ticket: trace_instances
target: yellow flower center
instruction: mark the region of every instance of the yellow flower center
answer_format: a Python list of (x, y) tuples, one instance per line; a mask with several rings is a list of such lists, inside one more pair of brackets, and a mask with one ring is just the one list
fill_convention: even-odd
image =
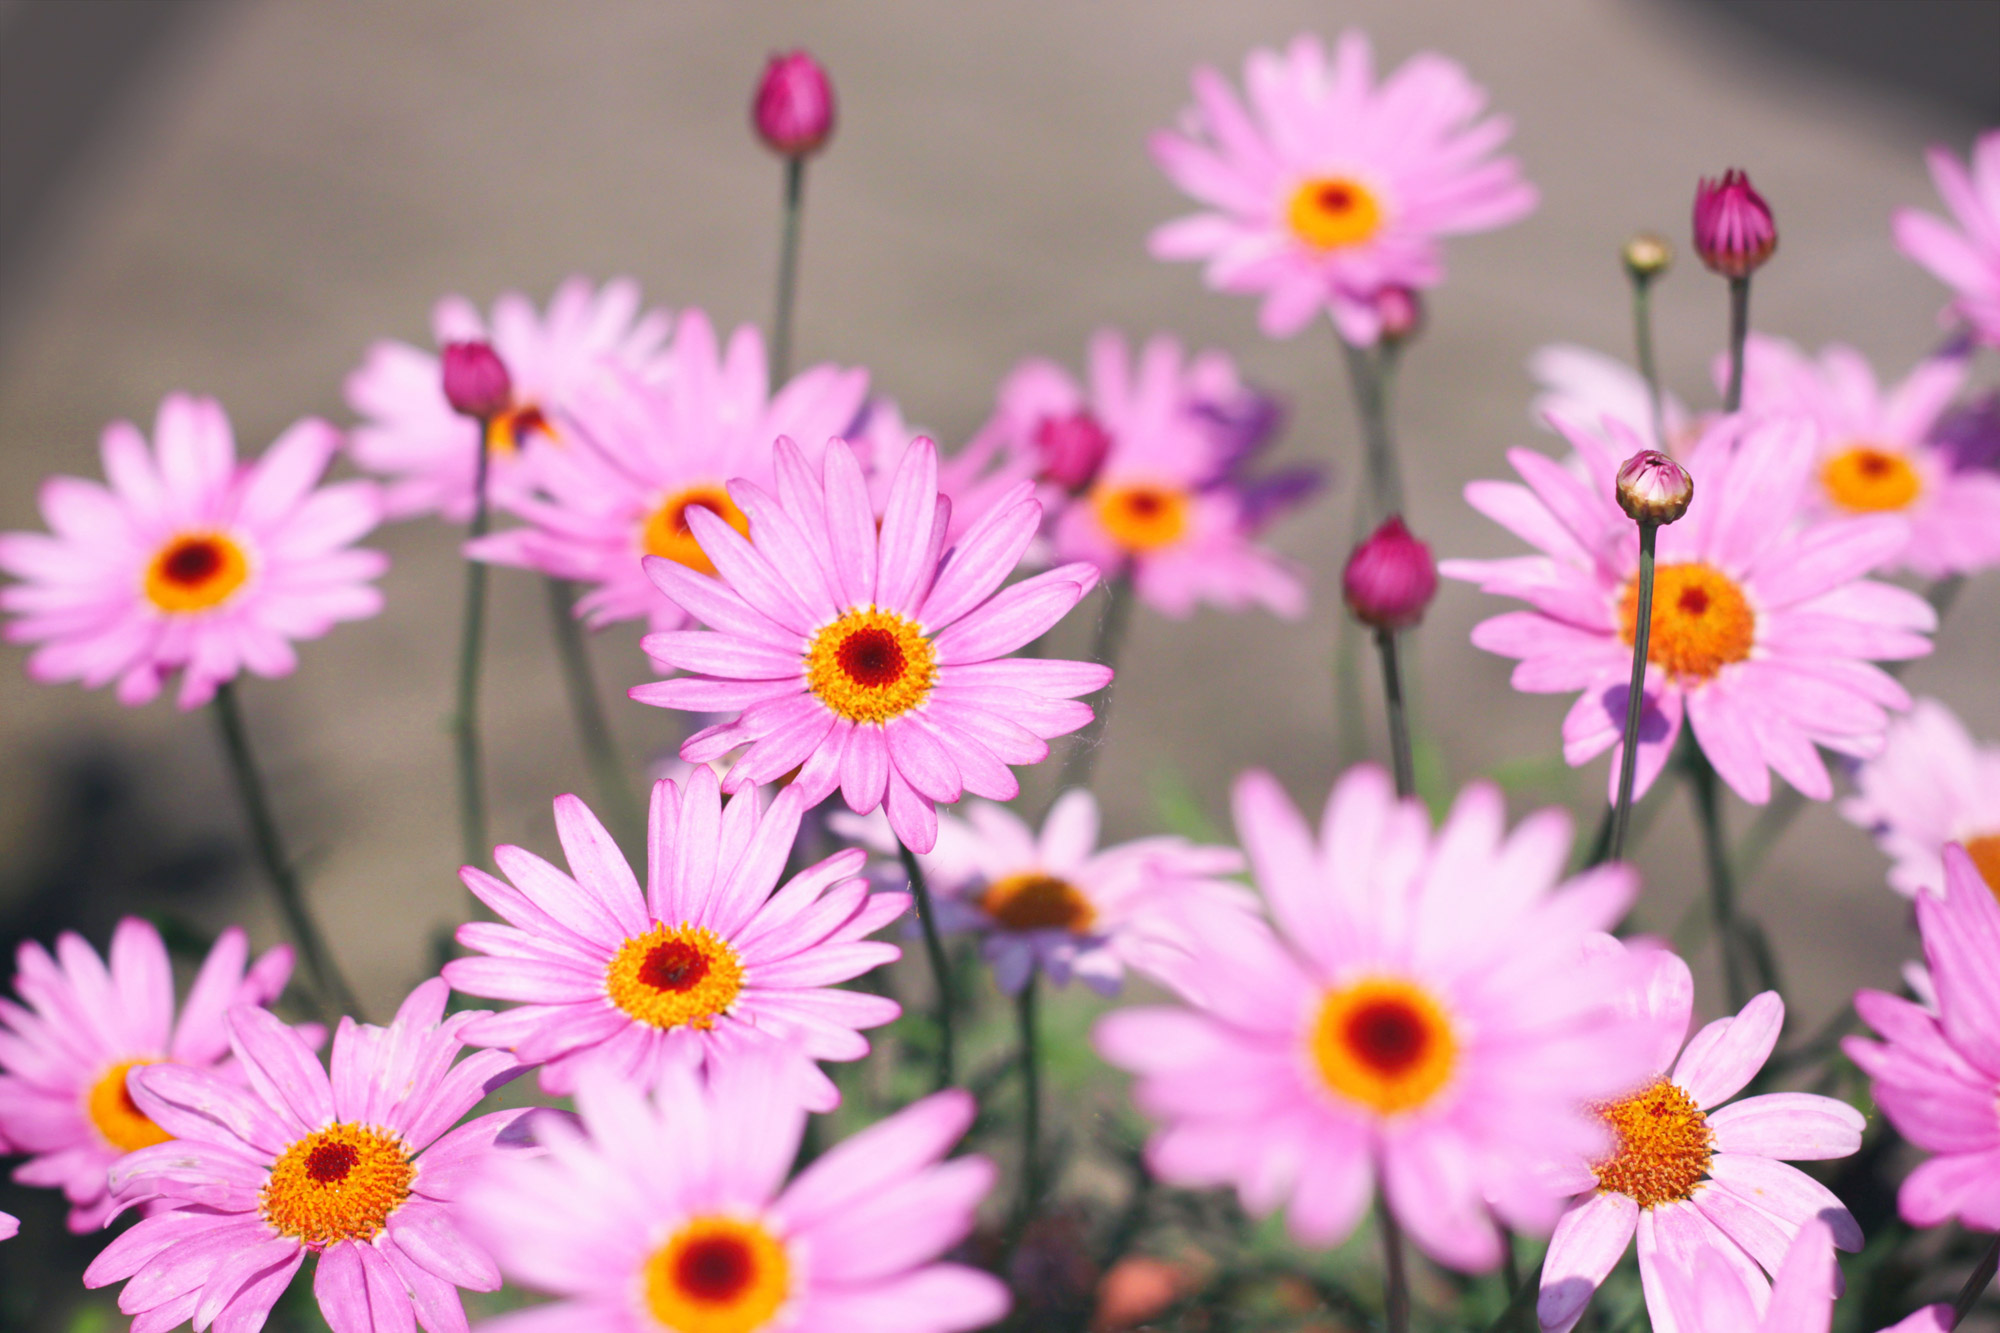
[(532, 403), (519, 403), (486, 420), (485, 427), (485, 444), (490, 455), (511, 455), (525, 447), (536, 433), (552, 443), (559, 441), (555, 430), (540, 407)]
[(131, 1097), (126, 1081), (127, 1072), (133, 1068), (160, 1062), (157, 1057), (138, 1057), (120, 1061), (110, 1066), (91, 1087), (86, 1097), (86, 1111), (94, 1127), (109, 1144), (124, 1153), (169, 1141), (173, 1138), (141, 1111)]
[(1597, 1109), (1617, 1135), (1618, 1145), (1612, 1156), (1594, 1167), (1602, 1191), (1623, 1194), (1633, 1199), (1642, 1209), (1689, 1199), (1707, 1173), (1715, 1137), (1692, 1099), (1675, 1084), (1663, 1078), (1642, 1091)]
[(671, 927), (659, 923), (645, 934), (627, 939), (607, 967), (606, 990), (611, 1001), (634, 1019), (665, 1030), (685, 1025), (704, 1030), (712, 1028), (716, 1016), (726, 1012), (743, 988), (744, 970), (735, 949), (707, 928), (688, 925)]
[(689, 508), (706, 508), (747, 538), (749, 534), (749, 521), (719, 483), (702, 483), (687, 488), (667, 497), (645, 520), (641, 528), (640, 543), (647, 553), (677, 562), (705, 574), (714, 575), (718, 572), (691, 532), (687, 517)]
[(1324, 1081), (1335, 1094), (1388, 1116), (1417, 1109), (1429, 1104), (1448, 1085), (1456, 1068), (1458, 1044), (1446, 1011), (1430, 993), (1409, 980), (1387, 976), (1367, 978), (1327, 992), (1311, 1034), (1311, 1054)]
[(807, 681), (812, 693), (838, 715), (859, 723), (884, 723), (921, 706), (937, 679), (936, 652), (915, 621), (873, 607), (852, 609), (815, 633), (806, 655)]
[(1188, 494), (1176, 488), (1148, 483), (1097, 487), (1091, 498), (1098, 520), (1113, 542), (1134, 555), (1148, 553), (1177, 542), (1187, 530), (1190, 504)]
[(1922, 487), (1921, 479), (1913, 466), (1900, 454), (1865, 445), (1854, 445), (1828, 460), (1822, 468), (1821, 479), (1829, 498), (1839, 507), (1851, 512), (1897, 511), (1907, 508), (1918, 496)]
[(147, 569), (143, 586), (147, 597), (159, 610), (174, 614), (202, 613), (223, 603), (248, 580), (250, 569), (248, 558), (240, 545), (228, 535), (218, 532), (178, 534), (157, 552)]
[[(1755, 639), (1756, 617), (1739, 586), (1725, 574), (1704, 562), (1657, 566), (1656, 571), (1647, 659), (1679, 680), (1707, 680), (1724, 666), (1749, 658)], [(1638, 589), (1636, 575), (1625, 587), (1620, 604), (1621, 636), (1628, 645), (1636, 639)]]
[(664, 1329), (677, 1333), (749, 1333), (765, 1327), (786, 1301), (790, 1285), (789, 1260), (782, 1245), (759, 1223), (716, 1215), (690, 1219), (647, 1259), (642, 1272), (647, 1309)]
[(1353, 177), (1335, 176), (1310, 178), (1296, 188), (1287, 206), (1287, 221), (1293, 233), (1308, 246), (1325, 252), (1360, 244), (1372, 238), (1382, 226), (1382, 210), (1374, 193)]
[(277, 1159), (260, 1194), (260, 1216), (278, 1231), (316, 1249), (342, 1241), (370, 1241), (383, 1230), (387, 1220), (408, 1198), (417, 1172), (400, 1138), (384, 1128), (338, 1121), (293, 1142)]
[(1030, 872), (1006, 877), (992, 883), (980, 896), (979, 906), (1003, 928), (1016, 931), (1060, 929), (1081, 935), (1087, 933), (1096, 918), (1096, 912), (1086, 895), (1068, 881), (1048, 875)]
[(2000, 831), (1980, 835), (1965, 839), (1963, 844), (1975, 867), (1989, 888), (2000, 898)]

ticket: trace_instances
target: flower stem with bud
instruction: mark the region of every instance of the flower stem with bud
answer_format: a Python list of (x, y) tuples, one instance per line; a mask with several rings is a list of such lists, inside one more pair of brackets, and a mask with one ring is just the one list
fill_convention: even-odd
[(1381, 628), (1374, 631), (1382, 670), (1393, 771), (1397, 793), (1401, 798), (1415, 794), (1413, 754), (1397, 651), (1396, 635), (1393, 630)]
[(1650, 417), (1653, 428), (1653, 447), (1664, 450), (1668, 447), (1664, 420), (1663, 399), (1655, 356), (1650, 296), (1654, 281), (1666, 271), (1671, 261), (1671, 251), (1666, 242), (1657, 236), (1642, 234), (1628, 242), (1623, 253), (1624, 264), (1632, 286), (1635, 344), (1638, 368), (1647, 386)]
[(1724, 402), (1724, 411), (1733, 413), (1740, 409), (1742, 399), (1745, 353), (1748, 330), (1750, 282), (1749, 274), (1738, 277), (1732, 277), (1729, 282), (1730, 325), (1729, 336), (1729, 376)]
[(1640, 543), (1637, 600), (1632, 667), (1628, 694), (1616, 801), (1606, 857), (1611, 860), (1623, 860), (1635, 780), (1638, 738), (1647, 669), (1655, 576), (1655, 553), (1658, 524), (1642, 520), (1638, 524)]
[(790, 373), (793, 322), (804, 185), (805, 159), (802, 155), (786, 157), (782, 211), (782, 235), (771, 344), (770, 379), (774, 389), (784, 384)]
[[(477, 704), (480, 676), (487, 567), (483, 561), (468, 558), (456, 692), (456, 708), (452, 721), (456, 752), (463, 857), (466, 865), (483, 865), (489, 852), (482, 773)], [(475, 472), (474, 509), (466, 540), (475, 542), (486, 534), (490, 520), (487, 498), (487, 480), (490, 451), (486, 442), (487, 421), (480, 417), (478, 443), (479, 454)]]
[(899, 841), (898, 851), (915, 900), (927, 955), (937, 993), (938, 1021), (937, 1065), (934, 1086), (939, 1090), (949, 1087), (955, 1080), (954, 1020), (956, 1007), (949, 960), (936, 920), (934, 904), (917, 854)]

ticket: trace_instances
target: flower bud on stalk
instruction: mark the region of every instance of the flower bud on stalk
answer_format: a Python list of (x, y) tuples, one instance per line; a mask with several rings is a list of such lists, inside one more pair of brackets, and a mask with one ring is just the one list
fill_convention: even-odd
[(1379, 630), (1401, 630), (1418, 624), (1438, 588), (1437, 569), (1428, 545), (1412, 535), (1399, 516), (1391, 516), (1368, 538), (1355, 548), (1343, 572), (1343, 591), (1346, 604), (1359, 621)]
[(490, 344), (484, 341), (448, 342), (442, 351), (442, 391), (454, 412), (483, 421), (499, 415), (509, 408), (512, 398), (511, 376), (504, 362)]
[(1088, 488), (1095, 479), (1110, 449), (1111, 438), (1093, 415), (1085, 410), (1065, 417), (1048, 417), (1039, 423), (1034, 433), (1033, 442), (1041, 464), (1039, 477), (1072, 492), (1080, 492)]
[(1693, 482), (1688, 472), (1670, 456), (1657, 450), (1644, 450), (1627, 459), (1616, 475), (1616, 494), (1619, 505), (1635, 522), (1657, 525), (1674, 523), (1688, 511), (1693, 495)]
[(1629, 823), (1636, 769), (1638, 736), (1650, 650), (1657, 529), (1678, 520), (1688, 511), (1694, 493), (1691, 475), (1671, 457), (1657, 450), (1643, 450), (1626, 460), (1616, 475), (1615, 488), (1619, 505), (1639, 528), (1639, 559), (1634, 620), (1632, 669), (1627, 694), (1617, 789), (1611, 812), (1610, 835), (1605, 849), (1610, 860), (1622, 859)]
[(1741, 169), (1729, 169), (1719, 181), (1701, 179), (1693, 209), (1693, 243), (1707, 268), (1730, 279), (1744, 279), (1768, 260), (1776, 248), (1778, 238), (1771, 210)]
[(773, 151), (783, 157), (805, 157), (818, 151), (829, 140), (835, 125), (834, 91), (822, 66), (805, 50), (796, 50), (788, 54), (773, 56), (767, 65), (753, 100), (752, 123), (759, 137)]
[(1635, 279), (1650, 281), (1666, 272), (1672, 262), (1672, 248), (1665, 239), (1651, 233), (1641, 233), (1631, 238), (1622, 249), (1622, 258), (1629, 275)]
[(1373, 299), (1380, 326), (1380, 337), (1385, 344), (1399, 345), (1409, 342), (1421, 331), (1424, 321), (1424, 307), (1419, 293), (1408, 287), (1390, 286), (1378, 290)]

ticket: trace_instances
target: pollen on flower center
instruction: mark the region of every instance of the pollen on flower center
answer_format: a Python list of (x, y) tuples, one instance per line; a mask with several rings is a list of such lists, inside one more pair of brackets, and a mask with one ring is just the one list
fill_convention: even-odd
[(1113, 542), (1131, 554), (1145, 554), (1169, 545), (1180, 539), (1188, 526), (1189, 496), (1177, 488), (1150, 483), (1098, 486), (1091, 499), (1099, 522)]
[(790, 1261), (781, 1243), (756, 1221), (707, 1215), (689, 1220), (646, 1259), (643, 1271), (645, 1299), (649, 1311), (662, 1327), (675, 1333), (749, 1333), (765, 1327), (788, 1298), (790, 1286)]
[(485, 442), (489, 455), (511, 455), (528, 445), (532, 436), (539, 434), (551, 442), (557, 441), (556, 432), (541, 408), (534, 403), (520, 403), (494, 415), (486, 421)]
[(666, 497), (647, 517), (641, 525), (640, 544), (647, 553), (674, 561), (705, 574), (716, 575), (716, 568), (691, 532), (687, 517), (689, 508), (706, 508), (745, 537), (749, 537), (749, 521), (731, 499), (722, 485), (710, 482), (693, 485)]
[(2000, 832), (1992, 832), (1963, 839), (1963, 845), (1979, 874), (1996, 896), (2000, 898)]
[(240, 544), (221, 532), (179, 533), (158, 550), (147, 569), (144, 584), (146, 596), (161, 611), (177, 614), (204, 612), (222, 604), (245, 583), (249, 575), (249, 561)]
[(1077, 934), (1086, 934), (1096, 919), (1096, 912), (1088, 897), (1067, 880), (1036, 872), (1007, 876), (994, 882), (979, 896), (978, 905), (1003, 928), (1016, 931), (1058, 929)]
[(1287, 221), (1293, 233), (1308, 246), (1324, 252), (1364, 243), (1379, 231), (1382, 221), (1381, 206), (1373, 192), (1352, 177), (1336, 176), (1310, 178), (1295, 189), (1287, 207)]
[(1310, 1033), (1310, 1053), (1329, 1090), (1387, 1116), (1417, 1109), (1433, 1101), (1449, 1083), (1457, 1067), (1458, 1043), (1448, 1016), (1441, 1004), (1421, 986), (1399, 977), (1371, 977), (1328, 991)]
[(417, 1174), (409, 1153), (398, 1135), (374, 1126), (337, 1121), (292, 1143), (279, 1155), (260, 1194), (259, 1214), (276, 1230), (316, 1249), (342, 1241), (370, 1241), (383, 1230), (387, 1220), (408, 1197)]
[(1906, 508), (1916, 500), (1922, 489), (1921, 479), (1912, 464), (1900, 454), (1860, 443), (1830, 458), (1822, 468), (1821, 479), (1829, 498), (1841, 508), (1851, 512), (1899, 511)]
[(923, 704), (937, 678), (936, 652), (916, 622), (896, 613), (871, 607), (851, 609), (815, 633), (806, 655), (807, 682), (811, 692), (836, 714), (859, 723), (885, 723)]
[[(1756, 617), (1741, 589), (1733, 580), (1709, 564), (1696, 562), (1658, 566), (1656, 573), (1647, 659), (1679, 680), (1707, 680), (1723, 667), (1748, 658), (1755, 643)], [(1636, 576), (1625, 587), (1620, 603), (1621, 636), (1628, 645), (1635, 642), (1638, 592)]]
[(169, 1141), (173, 1138), (141, 1111), (131, 1097), (125, 1076), (131, 1069), (159, 1062), (157, 1057), (136, 1057), (115, 1062), (92, 1085), (87, 1095), (85, 1108), (90, 1120), (101, 1136), (115, 1148), (127, 1152)]
[(647, 933), (627, 939), (607, 966), (606, 989), (611, 1002), (634, 1019), (662, 1029), (689, 1026), (705, 1030), (713, 1027), (715, 1017), (729, 1010), (743, 987), (744, 971), (738, 954), (727, 942), (705, 927), (656, 925)]
[(1643, 1209), (1688, 1199), (1707, 1172), (1715, 1138), (1703, 1114), (1684, 1090), (1663, 1078), (1642, 1091), (1597, 1109), (1616, 1134), (1619, 1145), (1611, 1157), (1595, 1166), (1600, 1190), (1627, 1195)]

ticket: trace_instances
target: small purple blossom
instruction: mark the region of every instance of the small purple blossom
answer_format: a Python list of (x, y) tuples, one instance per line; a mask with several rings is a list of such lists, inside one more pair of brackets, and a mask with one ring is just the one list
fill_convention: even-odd
[(483, 421), (496, 417), (508, 409), (512, 401), (512, 382), (508, 367), (490, 343), (483, 341), (455, 341), (445, 344), (442, 357), (442, 379), (445, 398), (456, 413)]
[(835, 122), (835, 104), (832, 86), (822, 66), (807, 52), (802, 49), (771, 57), (758, 86), (752, 106), (752, 123), (759, 137), (773, 151), (785, 157), (804, 157), (818, 151), (831, 136)]
[(1696, 251), (1709, 269), (1731, 279), (1743, 279), (1767, 261), (1777, 246), (1778, 238), (1771, 210), (1742, 170), (1731, 168), (1718, 180), (1703, 179), (1699, 184), (1693, 210), (1693, 238)]

